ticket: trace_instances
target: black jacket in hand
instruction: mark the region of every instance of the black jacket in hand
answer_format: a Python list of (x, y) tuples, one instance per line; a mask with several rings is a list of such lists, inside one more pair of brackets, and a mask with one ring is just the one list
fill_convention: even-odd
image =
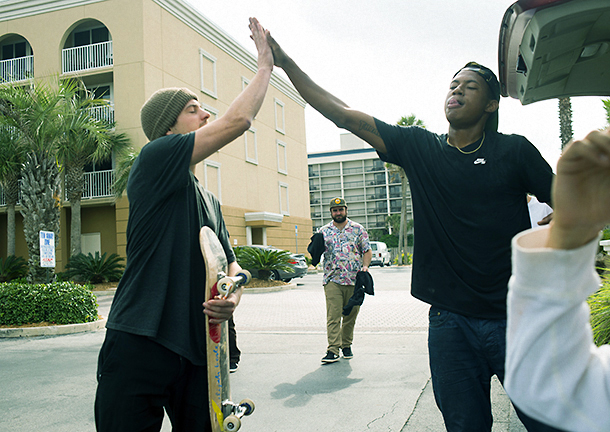
[(348, 300), (348, 304), (343, 308), (343, 315), (348, 315), (351, 313), (353, 306), (359, 306), (363, 304), (364, 298), (365, 293), (370, 295), (374, 295), (374, 285), (372, 277), (368, 271), (359, 271), (356, 275), (356, 279), (354, 291), (352, 297)]

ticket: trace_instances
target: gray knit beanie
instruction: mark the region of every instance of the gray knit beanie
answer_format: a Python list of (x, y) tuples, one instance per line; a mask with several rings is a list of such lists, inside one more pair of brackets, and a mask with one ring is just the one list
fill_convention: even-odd
[(157, 91), (145, 102), (141, 109), (140, 113), (142, 129), (150, 141), (152, 141), (166, 134), (175, 123), (179, 115), (190, 100), (197, 99), (197, 95), (187, 88), (165, 88)]

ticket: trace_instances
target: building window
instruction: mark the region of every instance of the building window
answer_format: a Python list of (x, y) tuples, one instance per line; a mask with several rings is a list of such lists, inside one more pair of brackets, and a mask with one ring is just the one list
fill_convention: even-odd
[(278, 172), (282, 174), (288, 174), (287, 169), (287, 148), (286, 144), (278, 140), (277, 143), (277, 154)]
[(288, 188), (288, 184), (279, 181), (279, 195), (280, 213), (283, 215), (289, 216), (289, 201)]
[(73, 34), (74, 39), (73, 44), (74, 47), (85, 46), (110, 41), (110, 36), (107, 27), (98, 27), (89, 29), (76, 31)]
[(256, 129), (250, 128), (244, 135), (245, 145), (246, 161), (254, 164), (258, 164), (257, 153)]
[(213, 161), (205, 160), (204, 163), (204, 188), (210, 192), (217, 197), (222, 204), (221, 187), (221, 183), (220, 170), (221, 164)]
[(28, 54), (27, 50), (28, 46), (25, 41), (21, 41), (23, 42), (18, 42), (14, 43), (6, 44), (2, 46), (1, 59), (4, 60), (19, 58), (25, 57)]
[(218, 97), (217, 92), (217, 72), (216, 65), (217, 59), (202, 49), (199, 50), (200, 62), (200, 67), (201, 91), (206, 94), (216, 99)]
[(285, 134), (285, 110), (284, 103), (277, 99), (274, 99), (275, 103), (275, 125), (276, 131), (282, 133), (280, 134)]

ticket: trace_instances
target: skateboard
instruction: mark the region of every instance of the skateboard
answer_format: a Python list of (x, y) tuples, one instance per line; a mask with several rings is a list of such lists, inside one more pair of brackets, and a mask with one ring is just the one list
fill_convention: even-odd
[[(255, 407), (251, 400), (245, 399), (238, 404), (231, 401), (229, 373), (228, 332), (228, 325), (226, 321), (220, 324), (210, 324), (206, 318), (207, 365), (208, 375), (208, 389), (210, 408), (210, 416), (213, 432), (231, 432), (239, 430), (241, 426), (241, 418), (251, 414)], [(224, 250), (215, 233), (209, 227), (205, 226), (200, 230), (199, 241), (206, 268), (205, 301), (216, 297), (225, 298), (240, 286), (248, 283), (251, 277), (249, 271), (243, 270), (236, 276), (232, 277), (226, 276), (227, 268), (227, 262)]]

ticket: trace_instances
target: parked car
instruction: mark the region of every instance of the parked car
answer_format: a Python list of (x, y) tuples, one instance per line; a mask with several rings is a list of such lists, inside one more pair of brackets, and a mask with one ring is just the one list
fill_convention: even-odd
[[(299, 278), (307, 274), (308, 266), (304, 254), (296, 254), (290, 253), (290, 260), (289, 262), (290, 270), (273, 270), (269, 278), (271, 280), (280, 280), (285, 282), (289, 282), (294, 278)], [(257, 245), (250, 245), (250, 247), (272, 250), (282, 250), (271, 246)], [(258, 277), (258, 271), (255, 269), (248, 269), (254, 278)]]
[(610, 3), (606, 0), (519, 0), (507, 9), (502, 22), (499, 39), (499, 75), (502, 95), (520, 99), (523, 105), (547, 99), (574, 96), (610, 96), (610, 80), (607, 75), (610, 68), (610, 26), (607, 21), (610, 11)]
[(377, 241), (370, 241), (372, 251), (372, 255), (371, 265), (378, 265), (382, 267), (385, 265), (390, 266), (391, 262), (390, 253), (387, 247), (386, 243)]

